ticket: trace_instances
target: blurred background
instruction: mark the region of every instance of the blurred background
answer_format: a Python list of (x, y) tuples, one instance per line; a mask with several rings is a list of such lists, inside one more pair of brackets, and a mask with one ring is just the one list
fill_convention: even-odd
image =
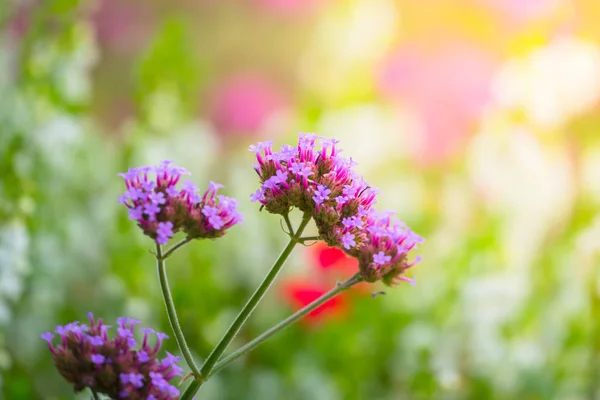
[[(368, 181), (382, 190), (377, 207), (394, 211), (428, 241), (417, 250), (425, 260), (414, 269), (417, 286), (403, 285), (373, 298), (381, 286), (360, 286), (231, 365), (202, 388), (200, 399), (600, 399), (600, 33), (598, 0), (158, 0), (136, 1), (114, 0), (3, 0), (0, 7), (0, 399), (84, 399), (56, 374), (40, 333), (85, 316), (89, 310), (110, 321), (123, 314), (143, 320), (145, 324), (170, 333), (158, 287), (150, 242), (131, 221), (117, 199), (125, 187), (116, 173), (169, 158), (192, 171), (195, 182), (202, 187), (211, 179), (225, 184), (224, 194), (238, 198), (246, 221), (221, 239), (190, 244), (169, 260), (169, 276), (183, 327), (198, 359), (207, 355), (286, 242), (277, 217), (258, 210), (248, 197), (258, 186), (247, 145), (271, 138), (278, 145), (295, 142), (297, 130), (339, 138), (345, 156), (354, 158)], [(297, 249), (279, 280), (231, 347), (238, 347), (352, 273), (357, 266), (334, 251), (315, 246)], [(166, 347), (177, 353), (174, 338)]]

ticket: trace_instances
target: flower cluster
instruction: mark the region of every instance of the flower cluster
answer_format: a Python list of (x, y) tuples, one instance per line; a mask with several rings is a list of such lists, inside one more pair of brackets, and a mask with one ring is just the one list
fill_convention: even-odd
[(253, 202), (260, 202), (267, 211), (285, 216), (294, 207), (311, 214), (318, 228), (320, 237), (329, 245), (338, 247), (359, 260), (359, 267), (364, 280), (371, 282), (381, 280), (388, 285), (400, 280), (410, 280), (400, 276), (411, 264), (407, 264), (407, 252), (423, 240), (399, 221), (392, 219), (389, 213), (379, 214), (373, 207), (376, 202), (377, 189), (367, 184), (362, 176), (353, 169), (356, 164), (353, 160), (340, 156), (336, 140), (322, 137), (312, 134), (300, 134), (297, 146), (283, 145), (279, 152), (274, 152), (270, 141), (250, 146), (250, 150), (256, 154), (257, 162), (254, 167), (260, 178), (261, 187), (250, 197)]
[[(176, 376), (181, 376), (183, 369), (176, 364), (180, 359), (169, 353), (161, 360), (156, 357), (167, 334), (156, 332), (151, 329), (140, 329), (144, 334), (141, 345), (137, 348), (138, 344), (134, 336), (134, 328), (140, 321), (128, 318), (118, 318), (117, 336), (109, 340), (108, 333), (110, 326), (104, 325), (101, 318), (96, 321), (90, 312), (88, 315), (90, 327), (76, 321), (63, 326), (58, 326), (55, 331), (61, 337), (60, 344), (54, 346), (52, 342), (54, 334), (48, 331), (40, 336), (47, 341), (55, 365), (58, 371), (66, 380), (74, 385), (74, 389), (77, 393), (87, 387), (96, 393), (104, 394), (114, 399), (118, 398), (141, 399), (149, 400), (156, 399), (179, 399), (179, 389), (167, 383)], [(150, 336), (156, 336), (156, 344), (150, 345)]]
[(388, 212), (380, 213), (373, 211), (368, 215), (362, 235), (361, 245), (350, 249), (347, 253), (358, 259), (362, 277), (365, 281), (372, 282), (381, 280), (384, 284), (389, 285), (404, 281), (414, 284), (414, 279), (401, 275), (410, 267), (420, 261), (420, 256), (416, 257), (412, 263), (408, 263), (407, 254), (418, 244), (425, 240), (412, 231), (403, 223), (397, 219), (392, 217), (393, 214)]
[(217, 194), (218, 189), (224, 187), (211, 181), (205, 193), (201, 196), (198, 189), (192, 181), (183, 181), (182, 188), (177, 187), (183, 175), (189, 175), (188, 171), (184, 168), (172, 165), (170, 161), (163, 161), (160, 165), (135, 168), (129, 169), (127, 173), (119, 174), (125, 179), (126, 188), (124, 195), (119, 198), (120, 202), (128, 207), (130, 219), (135, 220), (146, 235), (154, 239), (160, 244), (166, 244), (175, 233), (181, 230), (190, 238), (215, 238), (224, 235), (226, 230), (242, 220), (242, 216), (237, 210), (237, 200)]

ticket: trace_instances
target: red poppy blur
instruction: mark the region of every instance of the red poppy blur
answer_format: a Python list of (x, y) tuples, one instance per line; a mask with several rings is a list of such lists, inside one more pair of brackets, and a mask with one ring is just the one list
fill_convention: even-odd
[[(333, 288), (333, 286), (327, 284), (297, 280), (292, 280), (283, 284), (282, 289), (282, 297), (296, 310), (303, 308)], [(331, 299), (305, 316), (301, 321), (305, 324), (310, 325), (315, 325), (327, 319), (343, 316), (347, 311), (347, 300), (344, 293)]]
[[(282, 284), (281, 296), (296, 311), (309, 304), (333, 288), (337, 281), (347, 280), (358, 271), (358, 265), (356, 260), (347, 256), (340, 249), (328, 246), (323, 242), (319, 242), (307, 248), (311, 269), (309, 279), (297, 278), (291, 278)], [(370, 291), (370, 285), (365, 282), (355, 286), (347, 292), (340, 294), (313, 311), (303, 318), (303, 325), (314, 325), (330, 319), (343, 317), (347, 312), (352, 293), (365, 293)]]
[(358, 271), (358, 265), (357, 260), (349, 257), (341, 250), (334, 247), (330, 247), (325, 243), (320, 241), (313, 245), (308, 247), (309, 255), (314, 266), (321, 270), (336, 274), (345, 279)]

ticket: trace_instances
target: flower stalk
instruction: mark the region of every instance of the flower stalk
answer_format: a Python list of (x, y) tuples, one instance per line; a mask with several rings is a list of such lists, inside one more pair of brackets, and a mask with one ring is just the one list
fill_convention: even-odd
[(361, 273), (357, 273), (345, 282), (337, 283), (335, 287), (315, 300), (311, 303), (288, 317), (263, 333), (259, 336), (231, 354), (218, 361), (208, 376), (209, 377), (215, 374), (240, 357), (256, 348), (277, 333), (298, 321), (305, 316), (331, 299), (362, 281)]
[(157, 267), (160, 285), (169, 321), (175, 336), (179, 348), (186, 362), (197, 379), (201, 379), (202, 377), (201, 373), (194, 361), (193, 357), (185, 339), (183, 332), (179, 323), (176, 311), (167, 278), (165, 260), (166, 256), (162, 252), (162, 248), (160, 244), (156, 243), (156, 251)]
[(186, 237), (186, 238), (180, 241), (174, 245), (162, 254), (162, 260), (165, 260), (171, 255), (178, 249), (189, 242), (193, 240), (194, 239), (190, 237)]
[[(210, 375), (213, 368), (230, 343), (237, 334), (265, 294), (277, 276), (285, 262), (296, 245), (300, 242), (300, 238), (302, 233), (308, 224), (311, 218), (309, 213), (305, 213), (302, 220), (296, 232), (290, 232), (290, 240), (277, 259), (259, 286), (247, 302), (217, 345), (210, 354), (203, 365), (200, 371), (200, 375), (205, 380)], [(192, 397), (202, 384), (202, 380), (196, 380), (188, 387), (181, 399), (188, 399)], [(291, 224), (286, 214), (285, 218), (287, 226), (291, 229)]]
[(308, 241), (317, 241), (321, 240), (321, 237), (319, 236), (309, 236), (305, 237), (299, 238), (299, 242), (303, 244)]
[[(308, 305), (296, 312), (266, 331), (256, 338), (229, 355), (219, 360), (205, 377), (206, 380), (223, 369), (235, 360), (251, 351), (269, 339), (273, 336), (299, 320), (328, 301), (357, 284), (363, 281), (361, 274), (357, 273), (346, 281), (341, 283), (338, 282), (335, 287)], [(193, 381), (183, 394), (180, 400), (187, 400), (192, 399), (194, 395), (201, 385), (202, 381)]]
[(289, 215), (287, 213), (283, 215), (286, 225), (288, 229), (288, 235), (292, 236), (294, 233), (293, 227), (290, 220)]

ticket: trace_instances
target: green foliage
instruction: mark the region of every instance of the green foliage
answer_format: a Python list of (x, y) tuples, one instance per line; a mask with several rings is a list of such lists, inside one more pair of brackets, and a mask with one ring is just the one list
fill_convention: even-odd
[(140, 103), (160, 91), (174, 91), (173, 95), (178, 98), (185, 112), (183, 116), (187, 116), (197, 110), (197, 95), (202, 75), (201, 65), (195, 55), (191, 40), (191, 33), (184, 19), (171, 17), (164, 21), (163, 25), (155, 37), (144, 57), (140, 61), (136, 94)]

